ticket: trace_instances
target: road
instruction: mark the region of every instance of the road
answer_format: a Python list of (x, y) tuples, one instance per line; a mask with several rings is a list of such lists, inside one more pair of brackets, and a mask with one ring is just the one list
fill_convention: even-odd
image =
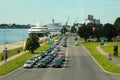
[(91, 57), (84, 47), (80, 44), (79, 46), (74, 46), (74, 37), (70, 37), (69, 39), (68, 37), (68, 47), (66, 48), (62, 48), (64, 52), (65, 50), (66, 52), (67, 58), (66, 58), (67, 60), (62, 68), (50, 68), (52, 67), (44, 68), (37, 68), (27, 69), (23, 69), (23, 67), (21, 67), (14, 71), (2, 77), (0, 80), (120, 80), (120, 75), (110, 74), (105, 72), (100, 68), (99, 67)]

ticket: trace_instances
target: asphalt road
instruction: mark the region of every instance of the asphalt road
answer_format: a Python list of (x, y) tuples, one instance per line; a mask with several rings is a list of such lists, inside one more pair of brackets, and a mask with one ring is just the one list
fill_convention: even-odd
[(110, 74), (105, 72), (99, 68), (99, 67), (91, 57), (84, 47), (80, 44), (79, 46), (74, 46), (74, 37), (70, 37), (68, 40), (68, 47), (64, 48), (61, 49), (66, 52), (67, 58), (66, 58), (67, 60), (63, 66), (62, 68), (51, 68), (51, 66), (50, 66), (47, 68), (39, 68), (25, 69), (22, 67), (21, 67), (14, 71), (2, 77), (0, 80), (120, 80), (120, 75)]

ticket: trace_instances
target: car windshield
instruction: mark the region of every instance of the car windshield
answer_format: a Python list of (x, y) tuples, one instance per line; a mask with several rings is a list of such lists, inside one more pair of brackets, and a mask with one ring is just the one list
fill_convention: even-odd
[(45, 61), (43, 60), (41, 61), (39, 62), (41, 63), (45, 63)]
[(32, 64), (34, 62), (27, 62), (24, 64)]

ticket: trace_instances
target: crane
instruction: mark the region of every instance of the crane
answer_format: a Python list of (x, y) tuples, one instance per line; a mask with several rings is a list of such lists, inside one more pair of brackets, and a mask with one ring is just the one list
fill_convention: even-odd
[(66, 26), (67, 26), (69, 21), (70, 16), (69, 14), (66, 22)]
[(78, 17), (76, 17), (75, 22), (72, 24), (75, 25), (76, 21), (77, 23)]

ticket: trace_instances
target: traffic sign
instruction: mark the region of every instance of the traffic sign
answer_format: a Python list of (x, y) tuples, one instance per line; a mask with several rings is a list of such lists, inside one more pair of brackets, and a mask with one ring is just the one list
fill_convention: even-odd
[(103, 47), (104, 44), (104, 40), (101, 40), (100, 43)]
[(112, 61), (112, 57), (109, 57), (108, 60), (111, 61)]
[(112, 54), (108, 54), (108, 60), (111, 61), (112, 61)]

